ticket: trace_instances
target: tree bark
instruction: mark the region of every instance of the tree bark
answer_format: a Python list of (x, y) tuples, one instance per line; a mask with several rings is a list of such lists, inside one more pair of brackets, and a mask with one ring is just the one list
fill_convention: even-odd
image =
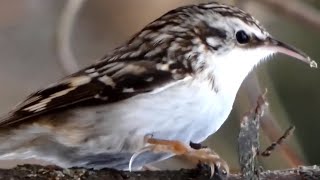
[[(29, 179), (30, 180), (45, 180), (49, 179), (62, 180), (72, 180), (76, 179), (78, 180), (85, 179), (96, 180), (94, 179), (117, 180), (186, 180), (184, 179), (193, 180), (206, 180), (210, 179), (210, 170), (205, 168), (201, 169), (197, 169), (170, 171), (148, 171), (136, 172), (118, 171), (110, 169), (97, 170), (91, 170), (79, 168), (65, 169), (53, 166), (27, 165), (22, 165), (16, 167), (12, 169), (0, 169), (0, 179), (21, 180)], [(261, 180), (270, 180), (274, 179), (281, 180), (316, 179), (320, 179), (320, 170), (319, 166), (307, 166), (294, 169), (281, 170), (271, 171), (267, 171), (261, 172), (259, 176)], [(238, 180), (243, 179), (241, 175), (237, 174), (231, 174), (228, 180)], [(213, 180), (220, 179), (216, 177), (212, 177)]]

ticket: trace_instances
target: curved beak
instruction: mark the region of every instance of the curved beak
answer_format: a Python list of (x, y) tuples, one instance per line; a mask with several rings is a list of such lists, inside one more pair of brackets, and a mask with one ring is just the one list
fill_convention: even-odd
[(317, 63), (311, 59), (308, 55), (294, 47), (282, 42), (271, 37), (270, 37), (265, 40), (265, 47), (276, 52), (277, 52), (293, 57), (302, 61), (310, 65), (310, 67), (315, 68), (317, 68)]

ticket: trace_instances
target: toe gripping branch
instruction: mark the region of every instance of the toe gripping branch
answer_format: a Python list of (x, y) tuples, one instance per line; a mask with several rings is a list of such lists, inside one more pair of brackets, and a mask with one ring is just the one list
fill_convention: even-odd
[(223, 175), (227, 176), (229, 173), (229, 168), (227, 164), (217, 153), (210, 149), (201, 145), (196, 143), (190, 142), (190, 146), (188, 146), (183, 143), (179, 141), (171, 140), (164, 140), (152, 138), (146, 138), (146, 146), (139, 151), (133, 154), (130, 160), (129, 165), (129, 169), (131, 172), (133, 162), (138, 156), (144, 152), (150, 151), (154, 153), (171, 153), (175, 155), (182, 156), (195, 164), (197, 164), (200, 162), (209, 166), (211, 171), (211, 178), (215, 173), (217, 168)]

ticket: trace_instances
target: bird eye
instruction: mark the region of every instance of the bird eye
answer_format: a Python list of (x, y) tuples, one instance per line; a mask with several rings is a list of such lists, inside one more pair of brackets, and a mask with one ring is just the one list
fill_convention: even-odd
[(250, 41), (250, 38), (248, 34), (246, 34), (246, 32), (242, 30), (238, 31), (236, 34), (236, 38), (238, 42), (238, 43), (242, 44), (246, 44), (247, 43)]

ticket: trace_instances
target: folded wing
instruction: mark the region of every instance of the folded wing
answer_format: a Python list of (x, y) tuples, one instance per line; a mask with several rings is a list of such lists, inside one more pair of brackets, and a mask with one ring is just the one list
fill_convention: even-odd
[(148, 60), (120, 60), (122, 61), (102, 62), (98, 63), (74, 74), (65, 78), (58, 82), (31, 95), (24, 101), (19, 104), (6, 116), (0, 119), (0, 127), (15, 125), (29, 119), (63, 109), (68, 109), (77, 107), (95, 105), (100, 103), (102, 104), (111, 103), (135, 96), (137, 94), (149, 92), (161, 86), (172, 82), (182, 78), (186, 75), (182, 65), (177, 64), (173, 66)]

